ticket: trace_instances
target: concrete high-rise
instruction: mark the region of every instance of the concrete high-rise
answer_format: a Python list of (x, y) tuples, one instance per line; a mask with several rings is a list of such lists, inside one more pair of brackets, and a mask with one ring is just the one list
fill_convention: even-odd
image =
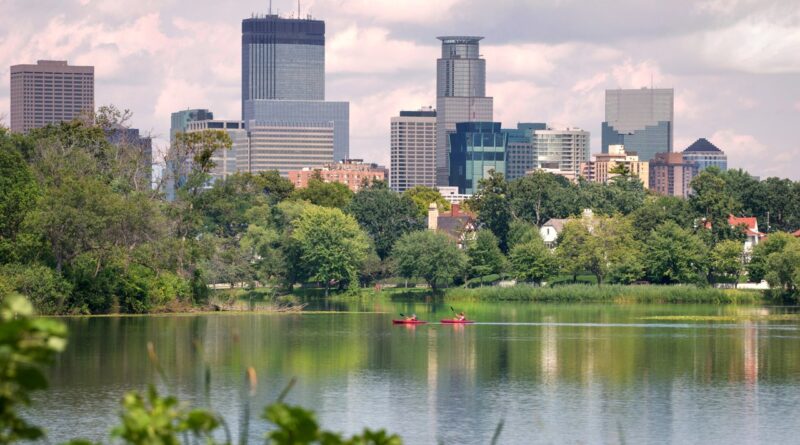
[(391, 189), (397, 192), (403, 192), (418, 185), (432, 187), (436, 185), (436, 165), (435, 161), (436, 145), (436, 111), (431, 108), (423, 108), (417, 111), (401, 111), (399, 117), (391, 117), (390, 164), (391, 171), (390, 182)]
[(237, 171), (253, 173), (276, 170), (285, 178), (290, 171), (296, 171), (308, 167), (313, 167), (332, 163), (334, 147), (334, 122), (304, 123), (285, 123), (250, 121), (247, 127), (247, 145), (235, 145), (237, 160)]
[(641, 161), (648, 161), (653, 159), (656, 153), (673, 152), (674, 114), (674, 89), (653, 89), (643, 88), (641, 89), (626, 89), (606, 90), (605, 105), (605, 120), (602, 124), (602, 153), (608, 153), (609, 145), (623, 145), (627, 151), (637, 152)]
[[(289, 126), (296, 129), (306, 124), (312, 133), (321, 125), (332, 125), (334, 136), (333, 160), (340, 161), (349, 158), (349, 102), (325, 102), (325, 24), (323, 20), (285, 18), (270, 14), (260, 17), (253, 17), (242, 21), (242, 118), (248, 131), (256, 121), (260, 127), (278, 127)], [(295, 149), (303, 151), (303, 147), (299, 146)]]
[(533, 146), (536, 168), (564, 176), (571, 180), (575, 180), (581, 174), (581, 163), (590, 161), (590, 132), (575, 128), (557, 130), (549, 128), (544, 130), (535, 130), (533, 134)]
[(218, 180), (222, 179), (237, 172), (237, 151), (248, 144), (247, 133), (242, 122), (233, 120), (234, 121), (216, 120), (211, 119), (209, 120), (200, 120), (188, 122), (186, 130), (187, 133), (198, 132), (208, 130), (214, 130), (225, 131), (231, 139), (232, 144), (230, 149), (217, 150), (211, 158), (215, 165), (210, 173), (212, 182)]
[(170, 141), (173, 142), (175, 139), (175, 135), (179, 132), (185, 132), (190, 122), (198, 121), (213, 120), (214, 118), (213, 113), (207, 109), (189, 109), (171, 113)]
[(626, 168), (630, 177), (638, 178), (643, 184), (644, 188), (649, 188), (649, 163), (646, 161), (640, 161), (637, 154), (632, 152), (626, 152), (624, 146), (618, 145), (610, 145), (608, 153), (598, 153), (594, 155), (595, 159), (581, 164), (581, 176), (590, 182), (607, 183), (619, 174), (613, 173), (620, 164)]
[(472, 36), (445, 36), (437, 38), (442, 42), (441, 58), (437, 59), (437, 101), (436, 156), (436, 184), (441, 185), (448, 185), (450, 176), (449, 167), (448, 133), (456, 131), (456, 124), (466, 122), (491, 122), (493, 118), (493, 99), (485, 95), (486, 71), (486, 61), (482, 59), (479, 50), (479, 42), (484, 37)]
[(535, 152), (533, 144), (534, 138), (534, 132), (537, 130), (547, 130), (546, 123), (519, 123), (516, 129), (503, 129), (502, 131), (508, 134), (506, 150), (506, 178), (510, 181), (525, 176), (526, 173), (538, 167), (538, 157)]
[(25, 132), (29, 130), (64, 121), (70, 121), (78, 117), (83, 113), (94, 113), (94, 66), (71, 66), (65, 61), (38, 60), (36, 65), (30, 64), (14, 65), (10, 67), (10, 129), (15, 132)]

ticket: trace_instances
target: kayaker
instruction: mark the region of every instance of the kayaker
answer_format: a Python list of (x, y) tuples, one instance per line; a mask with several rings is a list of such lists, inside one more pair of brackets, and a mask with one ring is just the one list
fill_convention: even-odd
[(405, 320), (410, 322), (417, 321), (417, 317), (416, 314), (412, 314), (412, 315), (405, 318)]
[(463, 311), (456, 315), (455, 320), (458, 321), (465, 321), (466, 319), (465, 313)]

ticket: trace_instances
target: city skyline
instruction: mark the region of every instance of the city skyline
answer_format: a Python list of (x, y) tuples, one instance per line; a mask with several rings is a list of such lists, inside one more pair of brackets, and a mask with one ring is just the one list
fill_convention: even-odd
[[(494, 97), (494, 120), (511, 129), (519, 122), (545, 121), (556, 127), (580, 127), (592, 133), (591, 152), (599, 152), (604, 93), (607, 88), (663, 87), (675, 89), (675, 150), (682, 149), (703, 136), (728, 154), (730, 168), (743, 168), (758, 176), (800, 177), (796, 160), (800, 153), (800, 141), (791, 133), (800, 113), (800, 64), (795, 55), (800, 46), (797, 22), (800, 12), (790, 1), (730, 4), (720, 1), (626, 7), (626, 16), (657, 15), (662, 18), (656, 27), (631, 22), (608, 22), (624, 9), (618, 5), (536, 5), (511, 1), (489, 7), (474, 1), (413, 2), (401, 5), (347, 0), (343, 2), (303, 2), (302, 13), (327, 21), (327, 100), (351, 101), (351, 156), (389, 164), (389, 131), (386, 122), (400, 110), (435, 104), (435, 61), (440, 50), (438, 35), (456, 34), (483, 35), (481, 53), (487, 62), (486, 96)], [(236, 119), (241, 106), (241, 48), (227, 42), (239, 40), (241, 20), (253, 12), (266, 13), (266, 2), (241, 2), (234, 8), (201, 0), (188, 9), (179, 2), (103, 3), (79, 0), (72, 2), (41, 2), (52, 14), (37, 15), (23, 4), (1, 1), (7, 14), (0, 20), (6, 32), (0, 45), (0, 111), (9, 125), (9, 66), (44, 59), (68, 60), (70, 64), (96, 66), (96, 106), (112, 103), (135, 112), (131, 125), (157, 135), (156, 145), (164, 145), (169, 138), (169, 113), (187, 108), (209, 108), (221, 119)], [(284, 16), (295, 8), (295, 2), (273, 1), (273, 8)]]

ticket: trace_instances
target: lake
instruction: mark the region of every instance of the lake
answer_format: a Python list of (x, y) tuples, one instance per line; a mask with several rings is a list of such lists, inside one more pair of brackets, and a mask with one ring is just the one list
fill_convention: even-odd
[[(249, 437), (259, 443), (268, 426), (257, 418), (265, 405), (276, 398), (292, 376), (298, 379), (287, 400), (316, 410), (324, 428), (355, 433), (364, 427), (385, 428), (401, 435), (408, 444), (489, 442), (499, 422), (504, 421), (499, 443), (796, 443), (800, 422), (800, 328), (797, 322), (665, 321), (647, 317), (678, 315), (724, 315), (783, 310), (732, 306), (576, 305), (516, 303), (466, 303), (456, 306), (481, 323), (461, 327), (435, 324), (412, 327), (391, 325), (399, 312), (416, 314), (427, 321), (453, 316), (449, 304), (394, 301), (385, 299), (333, 300), (314, 304), (307, 309), (340, 312), (292, 314), (221, 314), (131, 317), (67, 318), (71, 344), (51, 371), (51, 390), (38, 397), (29, 417), (48, 429), (51, 441), (60, 442), (75, 437), (107, 441), (108, 428), (116, 422), (122, 393), (159, 381), (153, 365), (147, 358), (146, 342), (153, 341), (169, 381), (160, 387), (196, 404), (209, 404), (224, 415), (236, 436), (245, 404), (245, 369), (252, 365), (259, 376)], [(206, 395), (204, 379), (205, 364), (211, 369), (211, 391)]]

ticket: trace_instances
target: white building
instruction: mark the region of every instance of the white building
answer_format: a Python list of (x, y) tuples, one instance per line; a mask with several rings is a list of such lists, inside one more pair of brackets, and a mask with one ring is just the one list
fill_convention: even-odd
[(288, 172), (301, 170), (305, 167), (311, 167), (333, 163), (334, 159), (334, 122), (322, 122), (314, 124), (306, 123), (272, 122), (251, 121), (247, 126), (248, 139), (236, 148), (236, 166), (239, 171), (253, 173), (276, 170), (284, 177), (288, 176)]
[(575, 128), (557, 130), (549, 128), (545, 130), (535, 130), (533, 134), (533, 146), (534, 158), (538, 169), (556, 173), (573, 180), (581, 174), (581, 164), (590, 161), (590, 132)]
[(474, 195), (468, 194), (460, 194), (457, 186), (440, 186), (436, 188), (447, 202), (448, 201), (451, 204), (461, 204), (467, 199), (468, 199)]
[(428, 106), (417, 111), (401, 111), (400, 116), (391, 118), (390, 167), (390, 188), (397, 192), (403, 192), (418, 185), (434, 188), (436, 177), (436, 111)]

